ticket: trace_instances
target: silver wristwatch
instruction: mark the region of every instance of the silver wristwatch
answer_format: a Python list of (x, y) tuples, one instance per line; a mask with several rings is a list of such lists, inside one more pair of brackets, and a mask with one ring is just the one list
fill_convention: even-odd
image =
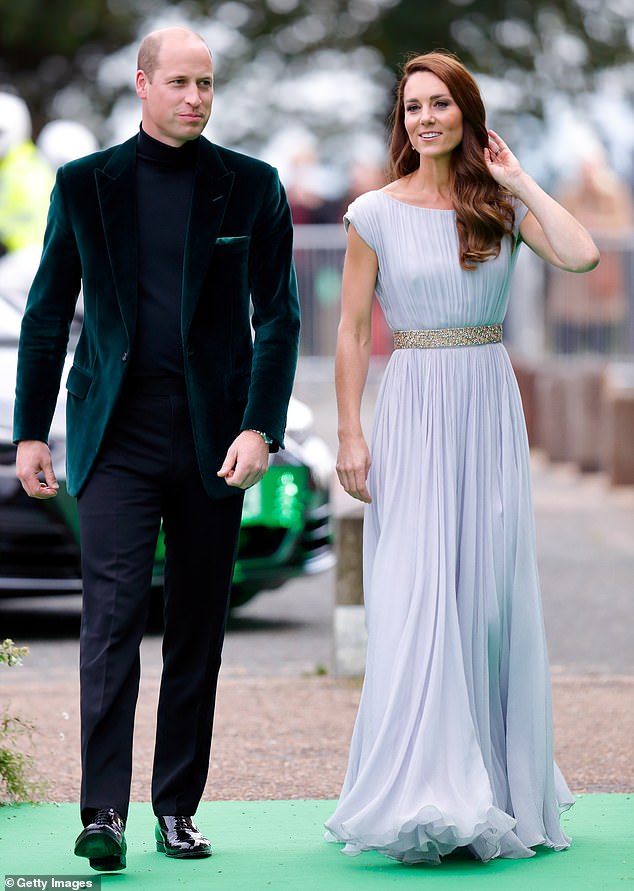
[(251, 428), (249, 428), (250, 432), (254, 432), (260, 435), (263, 439), (266, 445), (273, 445), (273, 439), (269, 436), (265, 432)]

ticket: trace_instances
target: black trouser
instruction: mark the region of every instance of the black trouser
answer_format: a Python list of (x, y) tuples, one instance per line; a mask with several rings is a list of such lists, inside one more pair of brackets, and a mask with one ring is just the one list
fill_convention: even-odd
[(208, 771), (216, 688), (243, 500), (241, 492), (222, 499), (210, 499), (204, 490), (197, 465), (186, 398), (180, 387), (168, 387), (168, 396), (130, 386), (118, 407), (93, 473), (78, 499), (84, 588), (80, 646), (82, 769), (81, 813), (85, 824), (98, 808), (113, 807), (126, 819), (130, 792), (133, 728), (140, 673), (139, 647), (148, 616), (153, 558), (161, 519), (166, 542), (163, 665), (158, 711), (151, 798), (156, 815), (193, 815), (201, 798)]

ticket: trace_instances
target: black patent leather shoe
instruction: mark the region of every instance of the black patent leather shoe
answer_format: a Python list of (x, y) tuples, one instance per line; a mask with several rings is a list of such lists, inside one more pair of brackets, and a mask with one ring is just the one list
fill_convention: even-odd
[(156, 846), (157, 851), (163, 853), (168, 857), (184, 859), (189, 858), (199, 858), (211, 856), (212, 852), (211, 845), (208, 839), (201, 834), (190, 816), (158, 816), (155, 832)]
[(126, 867), (126, 853), (127, 847), (124, 832), (124, 821), (113, 808), (98, 810), (91, 821), (80, 834), (75, 843), (74, 853), (78, 856), (88, 858), (92, 868), (99, 871), (113, 871), (122, 869)]

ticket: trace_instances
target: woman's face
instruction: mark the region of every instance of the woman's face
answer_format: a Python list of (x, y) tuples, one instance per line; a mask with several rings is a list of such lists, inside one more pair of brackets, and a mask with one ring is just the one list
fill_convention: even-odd
[(404, 90), (404, 123), (412, 146), (422, 157), (437, 158), (448, 156), (462, 142), (463, 132), (463, 116), (461, 111), (445, 84), (435, 75), (428, 71), (413, 73), (406, 82)]

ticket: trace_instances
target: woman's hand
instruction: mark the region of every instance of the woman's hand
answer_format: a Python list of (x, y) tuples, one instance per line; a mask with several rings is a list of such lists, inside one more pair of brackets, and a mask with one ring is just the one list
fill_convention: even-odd
[(367, 486), (367, 478), (371, 463), (370, 453), (363, 435), (358, 435), (341, 441), (338, 452), (336, 466), (337, 474), (340, 482), (345, 491), (354, 498), (365, 503), (371, 503), (371, 498)]
[(518, 160), (500, 136), (493, 131), (489, 129), (489, 145), (484, 150), (484, 157), (485, 163), (492, 177), (504, 188), (514, 194), (514, 189), (513, 185), (524, 173)]

